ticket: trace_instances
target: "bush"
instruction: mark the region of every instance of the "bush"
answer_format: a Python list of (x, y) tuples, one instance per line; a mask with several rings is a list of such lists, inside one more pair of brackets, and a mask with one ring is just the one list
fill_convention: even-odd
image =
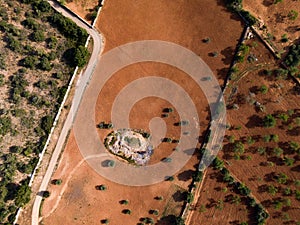
[(265, 116), (263, 120), (264, 127), (269, 127), (267, 128), (271, 127), (274, 127), (276, 124), (276, 119), (270, 114), (269, 114)]
[(262, 85), (260, 88), (260, 92), (264, 94), (266, 94), (268, 91), (268, 87), (266, 85)]
[(223, 160), (220, 160), (217, 156), (214, 160), (212, 166), (213, 164), (214, 169), (220, 170), (223, 169), (224, 165), (224, 164)]
[(44, 116), (41, 120), (41, 128), (44, 130), (46, 134), (49, 134), (54, 122), (52, 117), (48, 115), (46, 116)]
[(39, 30), (37, 30), (33, 32), (30, 36), (31, 40), (37, 42), (41, 42), (45, 40), (45, 36), (43, 31)]
[(48, 18), (49, 22), (53, 25), (57, 27), (58, 30), (68, 38), (74, 41), (77, 46), (84, 45), (87, 38), (88, 37), (88, 33), (83, 29), (79, 27), (70, 19), (63, 16), (62, 14), (58, 13), (54, 13), (53, 15)]
[(4, 117), (0, 117), (0, 135), (4, 135), (8, 133), (10, 131), (12, 123), (11, 122), (11, 118), (6, 116)]
[(15, 201), (15, 205), (18, 207), (22, 207), (30, 201), (31, 191), (30, 187), (26, 184), (24, 184), (20, 186), (17, 191)]

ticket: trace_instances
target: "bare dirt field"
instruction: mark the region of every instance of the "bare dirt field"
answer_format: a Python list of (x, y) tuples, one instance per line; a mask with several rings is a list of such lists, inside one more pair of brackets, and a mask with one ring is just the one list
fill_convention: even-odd
[[(62, 179), (62, 185), (50, 185), (49, 189), (51, 196), (44, 202), (43, 207), (42, 215), (46, 217), (43, 221), (46, 224), (60, 224), (62, 220), (66, 224), (99, 224), (100, 220), (108, 218), (111, 224), (123, 224), (125, 220), (127, 224), (137, 224), (142, 217), (151, 217), (155, 220), (165, 214), (179, 214), (183, 203), (181, 194), (187, 187), (188, 182), (183, 181), (191, 181), (187, 169), (193, 167), (190, 165), (183, 169), (186, 173), (179, 173), (178, 179), (176, 179), (172, 182), (167, 181), (154, 185), (142, 187), (130, 187), (117, 184), (104, 179), (91, 169), (86, 163), (82, 161), (80, 153), (75, 142), (73, 133), (71, 133), (67, 146), (64, 152), (59, 166), (52, 179)], [(104, 184), (108, 189), (104, 191), (96, 190), (95, 186)], [(148, 214), (151, 209), (155, 209), (159, 210), (159, 216)], [(121, 212), (125, 209), (133, 210), (131, 215), (126, 215)], [(120, 200), (128, 200), (130, 204), (126, 205), (120, 204)], [(194, 164), (198, 161), (194, 157), (189, 164)], [(164, 197), (162, 201), (154, 199), (158, 196)], [(63, 194), (60, 200), (59, 195)]]
[[(173, 42), (188, 48), (196, 53), (207, 63), (222, 84), (232, 58), (234, 50), (242, 30), (241, 22), (229, 13), (221, 3), (213, 2), (207, 0), (187, 1), (174, 1), (166, 3), (165, 1), (140, 1), (134, 4), (118, 0), (107, 0), (97, 24), (98, 29), (102, 32), (106, 40), (104, 52), (125, 43), (141, 40), (154, 39)], [(183, 202), (182, 192), (186, 190), (191, 181), (191, 175), (198, 161), (197, 156), (193, 156), (187, 164), (175, 177), (175, 181), (165, 181), (158, 184), (144, 187), (130, 187), (117, 184), (104, 179), (96, 173), (84, 162), (79, 167), (75, 166), (80, 160), (80, 154), (76, 146), (73, 134), (71, 135), (58, 168), (52, 179), (62, 179), (64, 183), (60, 186), (50, 184), (49, 189), (51, 195), (44, 203), (42, 214), (48, 217), (43, 220), (45, 224), (61, 224), (61, 220), (66, 224), (99, 224), (100, 220), (108, 218), (112, 224), (138, 224), (141, 217), (150, 217), (157, 221), (160, 217), (172, 214), (179, 215)], [(198, 87), (186, 74), (173, 67), (157, 63), (141, 63), (124, 68), (116, 73), (108, 82), (99, 95), (96, 110), (96, 122), (109, 121), (112, 102), (121, 89), (132, 80), (147, 76), (158, 76), (168, 78), (178, 83), (184, 90), (188, 92), (194, 101), (198, 111), (202, 131), (206, 129), (208, 118), (207, 103)], [(160, 98), (145, 98), (137, 103), (132, 109), (130, 115), (130, 120), (132, 128), (140, 128), (148, 131), (149, 120), (154, 117), (160, 117), (163, 108), (172, 106)], [(170, 117), (164, 119), (168, 128), (168, 135), (178, 138), (179, 130), (172, 125), (179, 120), (176, 110)], [(159, 161), (169, 153), (176, 145), (168, 146), (162, 143), (152, 159), (152, 163)], [(108, 190), (102, 191), (96, 190), (94, 186), (102, 184), (106, 185)], [(152, 209), (159, 209), (159, 217), (157, 217), (148, 213)], [(125, 199), (129, 200), (129, 205), (122, 205), (118, 202)], [(123, 209), (131, 209), (131, 215), (122, 214)], [(100, 138), (104, 138), (108, 131), (99, 131)], [(62, 190), (64, 191), (58, 205), (56, 202)], [(163, 201), (155, 200), (155, 196), (163, 196)], [(209, 43), (202, 42), (206, 38), (210, 38)], [(50, 216), (52, 208), (56, 208)], [(71, 172), (75, 167), (77, 172)], [(215, 57), (211, 56), (216, 52)]]
[[(243, 3), (244, 9), (250, 12), (257, 18), (263, 22), (267, 28), (268, 31), (274, 38), (273, 42), (278, 49), (281, 50), (288, 46), (295, 40), (299, 38), (300, 30), (300, 17), (298, 16), (294, 20), (291, 16), (291, 11), (293, 10), (300, 14), (300, 5), (298, 1), (292, 0), (285, 0), (279, 3), (275, 4), (273, 0), (244, 0)], [(285, 33), (289, 40), (285, 43), (281, 42), (282, 37)]]
[(91, 23), (92, 21), (92, 14), (95, 10), (95, 8), (98, 4), (98, 1), (96, 0), (67, 0), (66, 2), (66, 6), (81, 17), (85, 19), (87, 21)]
[[(107, 0), (104, 5), (101, 13), (96, 25), (106, 39), (104, 52), (123, 44), (135, 41), (144, 40), (161, 40), (176, 43), (193, 51), (203, 59), (213, 71), (217, 78), (224, 78), (232, 58), (235, 47), (242, 31), (242, 25), (239, 18), (228, 12), (221, 1), (198, 0), (194, 1), (185, 1), (177, 0), (166, 3), (165, 1), (148, 1), (144, 0), (134, 4), (128, 4), (128, 2), (120, 0)], [(206, 38), (210, 38), (210, 43), (204, 43), (201, 41)], [(217, 57), (212, 56), (213, 51), (218, 53)]]

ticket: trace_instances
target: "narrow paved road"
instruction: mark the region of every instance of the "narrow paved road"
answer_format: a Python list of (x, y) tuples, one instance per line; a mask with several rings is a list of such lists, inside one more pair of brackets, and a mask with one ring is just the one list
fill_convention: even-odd
[[(103, 39), (101, 35), (91, 26), (89, 26), (73, 14), (69, 12), (53, 1), (47, 1), (52, 5), (54, 9), (61, 13), (65, 16), (71, 19), (79, 26), (85, 29), (89, 34), (93, 40), (93, 51), (89, 62), (84, 72), (79, 79), (76, 85), (75, 95), (73, 99), (71, 108), (63, 127), (56, 145), (46, 172), (43, 178), (41, 185), (39, 189), (39, 193), (46, 190), (49, 183), (54, 170), (68, 133), (72, 126), (74, 118), (81, 100), (84, 91), (89, 82), (99, 58), (100, 53), (102, 48)], [(32, 225), (39, 225), (39, 210), (42, 200), (42, 196), (37, 195), (34, 202), (32, 212)]]

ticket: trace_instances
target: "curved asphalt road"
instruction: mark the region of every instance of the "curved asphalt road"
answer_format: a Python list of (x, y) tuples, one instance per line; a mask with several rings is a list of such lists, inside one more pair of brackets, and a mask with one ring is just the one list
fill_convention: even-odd
[[(85, 29), (93, 39), (93, 51), (89, 62), (84, 73), (80, 77), (76, 85), (75, 95), (73, 99), (71, 108), (63, 127), (56, 145), (46, 172), (44, 176), (40, 187), (38, 193), (40, 193), (46, 190), (49, 183), (57, 162), (60, 154), (63, 148), (63, 145), (65, 141), (69, 131), (73, 125), (73, 121), (82, 97), (84, 91), (89, 82), (99, 58), (99, 55), (102, 49), (103, 37), (91, 26), (89, 26), (77, 17), (53, 1), (48, 1), (52, 6), (56, 10), (61, 13), (65, 16), (71, 19), (79, 26)], [(32, 225), (39, 225), (39, 211), (40, 205), (42, 201), (42, 196), (36, 195), (32, 211)]]

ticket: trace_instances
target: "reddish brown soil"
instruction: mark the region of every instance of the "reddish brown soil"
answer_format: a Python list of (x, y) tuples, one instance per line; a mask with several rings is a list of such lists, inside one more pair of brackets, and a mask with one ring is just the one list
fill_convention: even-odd
[[(240, 80), (238, 84), (238, 95), (242, 95), (249, 99), (249, 92), (255, 93), (255, 100), (263, 104), (266, 108), (265, 112), (261, 112), (253, 105), (244, 100), (244, 104), (239, 101), (239, 110), (227, 110), (228, 123), (236, 127), (241, 126), (240, 130), (232, 130), (227, 132), (227, 136), (234, 135), (235, 140), (241, 140), (245, 145), (245, 153), (240, 160), (234, 160), (233, 157), (232, 147), (226, 142), (222, 153), (222, 157), (229, 162), (228, 169), (251, 189), (253, 194), (266, 208), (270, 214), (270, 218), (267, 224), (283, 224), (283, 213), (287, 213), (292, 221), (299, 221), (299, 201), (296, 200), (294, 193), (290, 196), (283, 196), (282, 192), (284, 188), (289, 187), (294, 191), (299, 188), (294, 185), (295, 179), (300, 179), (299, 170), (300, 160), (296, 153), (291, 153), (288, 142), (295, 141), (299, 143), (299, 125), (296, 124), (295, 118), (300, 116), (300, 106), (299, 97), (293, 91), (295, 84), (292, 80), (278, 80), (273, 76), (262, 75), (262, 69), (260, 69), (249, 73)], [(287, 124), (278, 119), (275, 128), (264, 128), (261, 120), (265, 115), (270, 114), (287, 113), (287, 110), (294, 110), (294, 114), (289, 119)], [(284, 207), (279, 210), (275, 210), (271, 202), (277, 198), (290, 198), (292, 203), (291, 207)], [(274, 177), (272, 178), (271, 173), (277, 174), (282, 173), (287, 174), (289, 182), (282, 185), (276, 182)], [(279, 137), (279, 142), (264, 142), (262, 137), (276, 133)], [(279, 189), (279, 193), (273, 196), (266, 191), (266, 185), (272, 184)], [(274, 147), (278, 147), (282, 148), (284, 152), (280, 157), (276, 157), (270, 153)], [(294, 166), (286, 166), (283, 161), (284, 156), (295, 159)], [(257, 147), (267, 147), (267, 155), (261, 156), (257, 151)], [(269, 89), (267, 93), (263, 94), (256, 90), (265, 84)], [(253, 144), (247, 144), (247, 137), (251, 137), (257, 142)], [(266, 55), (267, 49), (260, 48), (261, 55)], [(239, 68), (245, 68), (251, 66), (246, 62)], [(267, 161), (275, 164), (272, 166), (266, 166)], [(277, 68), (271, 65), (267, 67)], [(249, 155), (251, 159), (245, 159)], [(226, 91), (230, 92), (230, 88)]]
[[(209, 0), (185, 1), (175, 1), (167, 2), (160, 0), (155, 2), (144, 0), (133, 4), (126, 1), (116, 0), (108, 0), (105, 4), (97, 25), (106, 38), (105, 52), (122, 44), (138, 40), (155, 39), (173, 42), (188, 48), (198, 54), (210, 67), (219, 79), (224, 78), (232, 57), (235, 46), (242, 30), (241, 23), (227, 11), (223, 6)], [(144, 187), (131, 187), (119, 185), (106, 180), (97, 174), (84, 162), (73, 174), (70, 180), (56, 210), (48, 217), (44, 219), (44, 224), (61, 224), (62, 220), (66, 224), (99, 224), (101, 219), (109, 218), (112, 224), (137, 224), (140, 218), (149, 216), (157, 220), (154, 215), (149, 215), (149, 209), (157, 209), (161, 212), (159, 216), (172, 214), (179, 215), (183, 202), (178, 199), (178, 190), (186, 190), (191, 181), (191, 173), (198, 160), (195, 155), (182, 170), (176, 175), (176, 179), (172, 182), (162, 182), (158, 184)], [(155, 75), (169, 78), (178, 83), (188, 92), (196, 104), (201, 122), (202, 129), (206, 129), (207, 121), (206, 102), (201, 91), (195, 88), (196, 84), (192, 81), (182, 72), (175, 68), (157, 63), (143, 63), (122, 69), (113, 76), (99, 95), (96, 110), (96, 122), (109, 121), (111, 105), (117, 93), (132, 80), (144, 76)], [(161, 115), (162, 108), (170, 106), (166, 101), (156, 98), (146, 98), (136, 104), (130, 114), (131, 126), (148, 130), (149, 119)], [(78, 160), (79, 154), (74, 138), (71, 136), (58, 168), (53, 178), (68, 179), (70, 172)], [(169, 134), (178, 137), (178, 130), (171, 126), (174, 121), (179, 120), (175, 111), (174, 116), (166, 119)], [(43, 215), (47, 215), (56, 204), (50, 199), (44, 202)], [(161, 145), (159, 153), (154, 156), (153, 162), (160, 160), (166, 154), (162, 151), (166, 146)], [(53, 190), (64, 187), (50, 185), (50, 190), (53, 194), (52, 199), (57, 199), (57, 191)], [(103, 192), (95, 190), (95, 185), (104, 184), (109, 188)], [(126, 206), (118, 204), (121, 199), (127, 199), (131, 202)], [(132, 210), (132, 215), (122, 214), (122, 210), (127, 208)], [(164, 196), (164, 201), (153, 200), (155, 196)], [(207, 37), (211, 38), (211, 43), (203, 43), (202, 39)], [(210, 54), (215, 51), (220, 54), (216, 57), (211, 57)], [(107, 133), (100, 133), (100, 138), (104, 137)], [(73, 163), (65, 164), (74, 157)]]
[(202, 224), (207, 225), (216, 224), (220, 225), (227, 224), (239, 224), (242, 222), (248, 221), (248, 215), (246, 203), (242, 201), (239, 204), (233, 203), (227, 200), (230, 195), (239, 196), (232, 192), (230, 187), (225, 183), (218, 182), (217, 180), (221, 173), (209, 167), (206, 175), (206, 179), (204, 180), (200, 195), (197, 202), (192, 208), (193, 212), (191, 220), (190, 225), (197, 225)]
[[(263, 22), (267, 27), (268, 33), (272, 34), (275, 38), (274, 42), (278, 49), (282, 49), (291, 44), (295, 40), (299, 38), (299, 30), (297, 31), (300, 27), (300, 16), (295, 20), (290, 20), (288, 17), (289, 11), (294, 10), (300, 13), (300, 5), (298, 1), (290, 0), (284, 0), (280, 3), (276, 4), (273, 4), (274, 0), (244, 0), (243, 3), (244, 8), (253, 14), (257, 18)], [(283, 43), (280, 41), (283, 34), (286, 34), (290, 41), (287, 43)]]
[(90, 23), (92, 23), (91, 19), (91, 15), (95, 8), (98, 4), (98, 1), (96, 0), (67, 0), (66, 2), (66, 6), (81, 17)]
[[(200, 129), (205, 130), (207, 126), (208, 111), (207, 110), (207, 102), (203, 93), (195, 81), (183, 72), (173, 67), (157, 63), (139, 63), (123, 69), (117, 72), (113, 77), (109, 79), (105, 86), (101, 91), (98, 97), (96, 112), (96, 122), (97, 124), (103, 121), (111, 121), (111, 110), (114, 100), (122, 88), (134, 80), (143, 77), (154, 74), (157, 76), (167, 78), (177, 83), (181, 84), (181, 86), (189, 95), (193, 101), (198, 111), (198, 115), (200, 122)], [(165, 118), (164, 119), (167, 129), (166, 137), (170, 137), (176, 139), (180, 139), (180, 127), (173, 125), (181, 120), (175, 108), (168, 101), (155, 97), (149, 97), (139, 101), (131, 110), (129, 118), (131, 128), (141, 129), (150, 132), (149, 125), (150, 120), (155, 117), (161, 117), (164, 108), (168, 107), (172, 107), (175, 111), (169, 114), (169, 117)], [(151, 163), (159, 161), (170, 154), (176, 146), (176, 144), (162, 143), (155, 149)], [(107, 130), (99, 130), (100, 139), (104, 141), (106, 135), (111, 131)], [(169, 97), (176, 101), (175, 96), (171, 96)]]
[[(193, 51), (201, 57), (209, 66), (218, 78), (224, 78), (228, 67), (231, 61), (234, 50), (241, 33), (242, 29), (241, 23), (239, 19), (228, 12), (221, 1), (202, 0), (188, 1), (179, 0), (166, 2), (162, 0), (156, 1), (150, 1), (144, 0), (131, 4), (123, 0), (110, 0), (105, 2), (97, 24), (98, 29), (102, 32), (106, 40), (105, 52), (117, 46), (134, 41), (145, 40), (161, 40), (173, 42), (185, 47)], [(211, 39), (211, 43), (203, 43), (202, 40), (208, 37)], [(212, 57), (211, 53), (216, 51), (220, 54), (216, 57)]]
[[(178, 191), (182, 191), (187, 188), (187, 184), (191, 181), (188, 171), (198, 160), (194, 157), (188, 164), (179, 174), (179, 179), (176, 179), (172, 182), (165, 181), (155, 185), (140, 187), (133, 187), (120, 185), (106, 180), (100, 176), (85, 163), (77, 167), (81, 156), (75, 142), (73, 133), (71, 133), (67, 146), (62, 156), (62, 159), (57, 170), (52, 179), (62, 179), (63, 183), (59, 186), (50, 184), (49, 189), (51, 196), (44, 202), (42, 216), (48, 215), (55, 205), (59, 194), (66, 184), (66, 189), (62, 196), (58, 206), (52, 214), (43, 220), (45, 224), (61, 224), (62, 220), (66, 224), (98, 224), (100, 220), (107, 218), (112, 222), (109, 224), (121, 224), (125, 221), (129, 224), (136, 224), (141, 217), (151, 217), (156, 220), (161, 216), (163, 212), (178, 214), (182, 206), (182, 201), (177, 202), (173, 200), (178, 198)], [(94, 186), (104, 184), (109, 188), (105, 191), (96, 190)], [(149, 214), (150, 209), (158, 209), (161, 214), (157, 217)], [(132, 215), (126, 215), (122, 213), (122, 209), (132, 209)], [(122, 205), (118, 202), (125, 199), (129, 200), (129, 205)], [(163, 196), (164, 201), (155, 200), (155, 196)], [(182, 175), (183, 170), (187, 172)], [(70, 178), (70, 174), (73, 174)]]

